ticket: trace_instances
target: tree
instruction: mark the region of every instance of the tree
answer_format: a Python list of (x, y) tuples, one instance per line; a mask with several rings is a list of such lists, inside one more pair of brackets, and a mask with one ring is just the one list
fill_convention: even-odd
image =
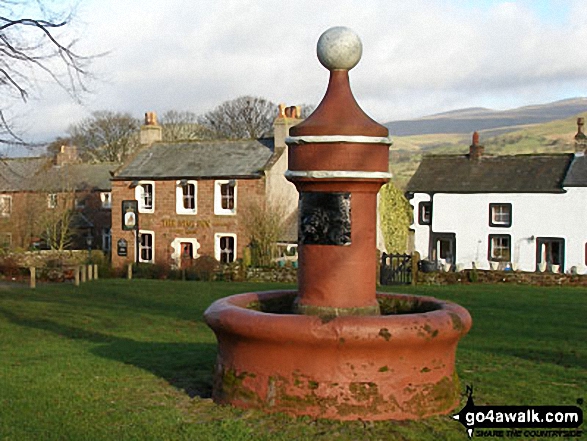
[(195, 113), (188, 111), (181, 111), (169, 110), (160, 117), (160, 121), (162, 128), (162, 132), (163, 140), (171, 142), (176, 141), (182, 141), (208, 139), (215, 137), (214, 133), (205, 127), (198, 123), (198, 118)]
[(277, 105), (263, 98), (248, 96), (242, 96), (238, 98), (224, 102), (211, 111), (203, 115), (198, 119), (200, 124), (215, 134), (216, 138), (237, 139), (254, 139), (262, 137), (271, 132), (273, 122), (277, 113)]
[(83, 160), (96, 162), (122, 162), (139, 147), (138, 131), (140, 127), (140, 121), (127, 113), (107, 111), (92, 112), (91, 116), (72, 126), (68, 130), (72, 143), (77, 147)]
[(249, 203), (244, 209), (244, 213), (243, 218), (246, 232), (249, 237), (252, 261), (257, 266), (266, 267), (271, 265), (276, 255), (276, 243), (281, 237), (284, 231), (285, 210), (283, 204), (275, 202), (274, 203), (259, 201)]
[[(7, 111), (10, 100), (18, 99), (26, 102), (31, 90), (35, 90), (40, 75), (44, 75), (67, 91), (75, 99), (79, 99), (81, 92), (86, 91), (85, 80), (88, 76), (87, 68), (92, 57), (84, 57), (73, 50), (76, 40), (65, 33), (67, 26), (72, 21), (72, 14), (50, 12), (48, 2), (21, 0), (0, 0), (0, 95), (2, 99), (0, 107), (0, 143), (24, 145), (28, 144), (13, 130), (14, 125)], [(37, 13), (37, 18), (31, 18), (18, 16), (24, 11)]]
[(395, 186), (392, 181), (383, 186), (380, 192), (379, 214), (380, 218), (381, 226), (386, 248), (388, 253), (402, 253), (406, 251), (409, 227), (412, 221), (412, 210), (409, 203), (402, 193), (400, 189)]

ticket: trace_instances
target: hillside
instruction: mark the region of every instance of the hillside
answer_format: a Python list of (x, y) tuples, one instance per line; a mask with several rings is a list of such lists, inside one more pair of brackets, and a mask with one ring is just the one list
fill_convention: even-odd
[[(480, 134), (480, 141), (485, 147), (486, 154), (499, 155), (550, 152), (574, 152), (574, 136), (577, 130), (576, 119), (580, 116), (587, 118), (587, 109), (583, 111), (568, 117), (537, 124), (529, 124), (509, 127), (505, 130), (488, 129), (484, 130), (478, 130)], [(394, 141), (390, 153), (390, 167), (394, 176), (393, 180), (399, 187), (403, 188), (417, 168), (423, 154), (467, 154), (471, 139), (472, 131), (465, 134), (460, 133), (454, 134), (423, 134), (411, 136), (392, 136)]]
[(497, 130), (496, 134), (514, 130), (516, 127), (547, 122), (566, 118), (587, 111), (587, 98), (582, 97), (563, 100), (545, 104), (528, 106), (507, 110), (494, 110), (482, 108), (472, 108), (449, 111), (412, 120), (394, 121), (383, 124), (390, 129), (391, 136), (410, 136), (430, 134), (468, 134), (474, 131), (491, 130)]

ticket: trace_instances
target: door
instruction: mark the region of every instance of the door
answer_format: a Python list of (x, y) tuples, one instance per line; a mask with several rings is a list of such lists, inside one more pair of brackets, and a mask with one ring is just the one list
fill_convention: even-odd
[(188, 268), (192, 266), (193, 260), (193, 244), (190, 242), (181, 242), (180, 247), (181, 252), (180, 263), (182, 269)]
[(551, 270), (558, 272), (564, 273), (565, 255), (565, 242), (563, 238), (541, 237), (536, 238), (536, 268), (538, 271)]
[(456, 253), (456, 237), (454, 233), (433, 233), (431, 236), (431, 242), (430, 259), (435, 262), (438, 268), (442, 268), (446, 270), (450, 270), (454, 269)]

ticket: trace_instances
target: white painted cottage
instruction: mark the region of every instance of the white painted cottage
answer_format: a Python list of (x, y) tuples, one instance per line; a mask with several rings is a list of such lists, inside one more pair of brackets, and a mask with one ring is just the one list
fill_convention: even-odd
[(583, 132), (583, 119), (579, 117), (575, 154), (544, 154), (497, 156), (486, 155), (475, 132), (468, 155), (431, 155), (425, 157), (407, 186), (407, 194), (414, 211), (414, 246), (423, 259), (428, 259), (443, 269), (463, 269), (475, 267), (481, 269), (511, 269), (527, 271), (587, 272), (587, 158), (585, 154), (587, 139)]

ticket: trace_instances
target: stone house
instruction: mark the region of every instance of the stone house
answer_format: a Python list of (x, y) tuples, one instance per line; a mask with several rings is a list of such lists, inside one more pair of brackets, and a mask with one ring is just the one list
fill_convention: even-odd
[(487, 155), (476, 133), (467, 155), (432, 155), (424, 157), (418, 169), (407, 185), (407, 195), (414, 210), (413, 225), (415, 248), (424, 259), (428, 259), (445, 269), (477, 268), (482, 269), (517, 269), (525, 271), (585, 272), (587, 261), (587, 231), (583, 228), (587, 215), (587, 162), (585, 155), (586, 141), (583, 131), (583, 119), (579, 118), (575, 140), (576, 152), (567, 154), (542, 154), (499, 156)]
[[(274, 124), (274, 137), (254, 140), (163, 142), (161, 132), (154, 113), (147, 113), (140, 137), (144, 147), (116, 171), (112, 177), (112, 235), (113, 241), (112, 264), (117, 268), (131, 262), (162, 264), (177, 267), (189, 266), (197, 258), (204, 255), (211, 256), (223, 263), (230, 263), (243, 256), (243, 250), (249, 243), (245, 218), (250, 210), (280, 209), (291, 225), (290, 231), (296, 231), (297, 192), (292, 184), (285, 180), (284, 173), (287, 169), (287, 148), (285, 141), (289, 128), (300, 121), (298, 108), (281, 106)], [(125, 229), (124, 216), (134, 200), (136, 205), (138, 221), (133, 228)]]
[[(0, 161), (0, 245), (5, 248), (49, 248), (52, 241), (55, 246), (64, 235), (70, 238), (65, 241), (67, 249), (87, 249), (89, 237), (93, 248), (110, 252), (111, 198), (110, 172), (119, 165), (110, 163), (92, 164), (81, 163), (75, 147), (62, 146), (61, 151), (54, 157), (14, 158), (6, 158)], [(64, 221), (67, 225), (66, 229), (60, 228)]]

